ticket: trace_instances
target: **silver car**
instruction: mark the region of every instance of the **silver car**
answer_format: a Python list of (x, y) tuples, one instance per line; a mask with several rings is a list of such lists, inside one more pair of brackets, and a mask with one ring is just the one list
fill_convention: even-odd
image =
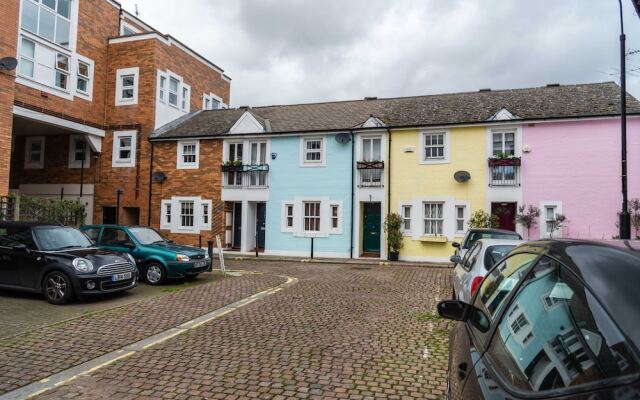
[(454, 293), (453, 298), (470, 304), (473, 295), (487, 273), (495, 263), (513, 249), (526, 241), (520, 240), (492, 239), (481, 239), (476, 241), (473, 247), (462, 257), (455, 255), (451, 257), (451, 262), (455, 263), (453, 281)]

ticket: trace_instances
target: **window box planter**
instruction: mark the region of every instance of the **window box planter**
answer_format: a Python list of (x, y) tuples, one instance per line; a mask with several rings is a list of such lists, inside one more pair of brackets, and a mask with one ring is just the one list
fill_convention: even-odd
[(521, 164), (521, 158), (517, 157), (514, 157), (510, 158), (490, 158), (488, 159), (488, 163), (489, 167), (506, 166), (520, 166)]
[(439, 243), (447, 243), (449, 239), (445, 236), (421, 236), (419, 240), (422, 242)]
[(358, 161), (357, 164), (357, 169), (361, 170), (364, 169), (384, 169), (384, 162), (382, 161)]
[(244, 170), (244, 166), (242, 165), (221, 165), (221, 172), (241, 172)]

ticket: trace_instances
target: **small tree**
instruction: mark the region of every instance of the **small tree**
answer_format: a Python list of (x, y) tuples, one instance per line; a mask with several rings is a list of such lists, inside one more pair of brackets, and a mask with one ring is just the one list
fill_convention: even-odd
[(497, 215), (487, 213), (483, 210), (478, 210), (471, 214), (470, 218), (469, 223), (470, 228), (497, 228), (499, 225), (499, 219)]
[(548, 223), (552, 224), (550, 226), (551, 228), (549, 236), (551, 238), (553, 238), (553, 232), (562, 228), (567, 219), (565, 215), (561, 214), (556, 214), (553, 220), (548, 221)]
[(527, 206), (523, 205), (518, 208), (518, 212), (515, 218), (516, 222), (525, 228), (527, 232), (527, 239), (530, 239), (530, 229), (536, 226), (538, 219), (540, 215), (540, 209), (532, 205)]
[(640, 239), (639, 233), (640, 229), (640, 198), (635, 198), (628, 201), (628, 207), (630, 215), (631, 222), (631, 226), (635, 229), (635, 238)]
[(386, 234), (387, 244), (391, 252), (397, 253), (403, 246), (403, 237), (401, 229), (404, 221), (401, 215), (397, 213), (390, 213), (387, 217), (384, 223), (384, 230)]

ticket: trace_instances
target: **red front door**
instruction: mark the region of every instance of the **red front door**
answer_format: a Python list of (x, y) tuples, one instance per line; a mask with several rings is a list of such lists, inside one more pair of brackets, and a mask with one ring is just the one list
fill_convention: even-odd
[(491, 203), (491, 213), (499, 217), (499, 228), (508, 230), (515, 231), (515, 219), (517, 208), (517, 203), (499, 202), (501, 203)]

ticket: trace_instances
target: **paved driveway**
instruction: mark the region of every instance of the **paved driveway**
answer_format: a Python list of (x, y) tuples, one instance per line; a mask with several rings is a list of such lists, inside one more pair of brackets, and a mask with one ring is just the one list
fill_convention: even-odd
[[(366, 267), (354, 265), (231, 262), (229, 267), (260, 271), (265, 274), (232, 279), (252, 278), (251, 285), (274, 287), (282, 282), (273, 275), (285, 275), (298, 278), (297, 283), (269, 296), (238, 309), (188, 332), (125, 358), (42, 394), (38, 398), (89, 398), (93, 399), (158, 398), (178, 399), (197, 398), (256, 398), (273, 399), (296, 398), (345, 398), (354, 399), (377, 398), (403, 399), (444, 397), (447, 363), (447, 337), (450, 324), (434, 316), (436, 302), (450, 294), (450, 271), (445, 269), (409, 267)], [(188, 301), (187, 293), (202, 290), (196, 287), (183, 292), (185, 298), (174, 301)], [(272, 281), (258, 283), (258, 276)], [(212, 288), (230, 281), (209, 284)]]

